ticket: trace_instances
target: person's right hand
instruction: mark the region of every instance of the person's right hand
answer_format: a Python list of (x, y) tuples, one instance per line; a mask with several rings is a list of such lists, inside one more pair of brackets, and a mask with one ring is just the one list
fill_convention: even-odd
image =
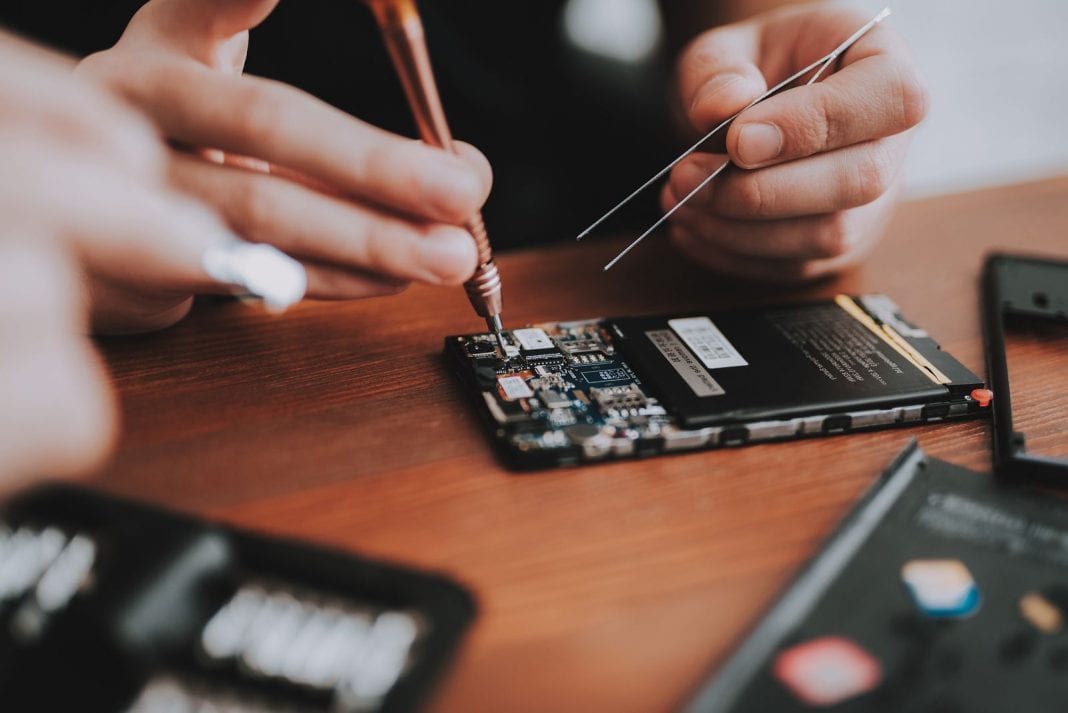
[(241, 74), (248, 45), (248, 30), (266, 19), (278, 0), (151, 0), (135, 16), (115, 47), (84, 59), (79, 72), (107, 85), (150, 115), (173, 145), (183, 148), (172, 155), (171, 176), (177, 186), (217, 208), (235, 231), (249, 241), (268, 243), (301, 260), (308, 272), (308, 296), (345, 299), (395, 293), (411, 281), (456, 285), (469, 278), (477, 266), (475, 245), (463, 225), (486, 200), (492, 178), (487, 160), (474, 148), (461, 144), (459, 157), (370, 126), (289, 85)]

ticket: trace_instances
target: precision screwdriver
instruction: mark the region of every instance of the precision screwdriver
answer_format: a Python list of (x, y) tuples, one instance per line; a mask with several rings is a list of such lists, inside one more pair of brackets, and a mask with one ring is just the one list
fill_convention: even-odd
[[(414, 0), (365, 0), (372, 10), (397, 73), (402, 84), (421, 138), (427, 144), (455, 153), (454, 143), (439, 96), (430, 61), (422, 23)], [(487, 232), (480, 211), (470, 219), (466, 226), (476, 242), (479, 266), (474, 275), (464, 286), (469, 299), (477, 314), (482, 316), (504, 350), (505, 346), (501, 317), (502, 305), (501, 278), (494, 262)]]

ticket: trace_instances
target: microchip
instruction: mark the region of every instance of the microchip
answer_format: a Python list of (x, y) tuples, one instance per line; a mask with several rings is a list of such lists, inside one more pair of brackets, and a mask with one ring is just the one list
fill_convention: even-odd
[(538, 397), (545, 407), (550, 409), (567, 408), (572, 405), (572, 399), (556, 390), (550, 389), (542, 389), (537, 392)]
[(540, 355), (559, 354), (559, 350), (545, 331), (537, 328), (513, 329), (513, 335), (519, 343), (523, 355), (528, 357)]
[(497, 379), (500, 391), (507, 401), (514, 401), (520, 399), (532, 397), (534, 393), (530, 388), (522, 377), (517, 375), (512, 375), (508, 376), (502, 376)]
[(577, 371), (586, 385), (607, 385), (617, 383), (628, 383), (634, 379), (625, 369), (619, 368), (606, 367), (606, 368), (581, 369)]

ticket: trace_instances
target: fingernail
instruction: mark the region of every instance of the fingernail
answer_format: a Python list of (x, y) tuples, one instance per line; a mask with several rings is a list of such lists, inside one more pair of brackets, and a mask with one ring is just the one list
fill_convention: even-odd
[(432, 230), (420, 243), (422, 266), (429, 282), (438, 283), (459, 283), (469, 277), (476, 265), (477, 255), (473, 239), (465, 230), (449, 226), (442, 226)]
[(307, 277), (303, 266), (297, 261), (270, 245), (249, 243), (241, 240), (234, 240), (209, 248), (203, 253), (202, 264), (205, 270), (213, 279), (238, 287), (263, 300), (269, 310), (278, 312), (283, 311), (303, 298), (307, 285)]
[(701, 104), (724, 91), (726, 89), (747, 79), (745, 76), (733, 73), (727, 73), (713, 77), (703, 84), (699, 88), (695, 93), (691, 106), (691, 111), (695, 109)]
[(737, 149), (738, 157), (744, 166), (755, 166), (775, 159), (781, 152), (783, 141), (782, 133), (775, 125), (767, 123), (749, 123), (740, 128)]

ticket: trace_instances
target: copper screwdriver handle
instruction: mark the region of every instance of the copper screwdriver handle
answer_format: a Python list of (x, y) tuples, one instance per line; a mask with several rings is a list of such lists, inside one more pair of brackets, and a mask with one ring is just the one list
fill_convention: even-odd
[[(425, 143), (455, 153), (454, 143), (439, 96), (428, 53), (422, 23), (413, 0), (366, 0), (372, 11), (379, 26), (386, 46), (402, 84), (421, 138)], [(464, 286), (470, 301), (477, 313), (486, 319), (491, 330), (499, 334), (501, 329), (500, 316), (502, 307), (501, 282), (481, 214), (477, 212), (466, 225), (476, 243), (479, 267), (473, 276)]]

